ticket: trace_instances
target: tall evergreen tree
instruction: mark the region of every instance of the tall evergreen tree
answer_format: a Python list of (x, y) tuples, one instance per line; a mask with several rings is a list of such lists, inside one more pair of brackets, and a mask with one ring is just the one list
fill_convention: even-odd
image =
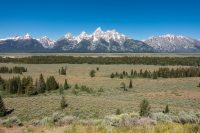
[(59, 71), (61, 75), (66, 75), (66, 68), (64, 68), (62, 67), (60, 71)]
[(59, 86), (54, 77), (55, 76), (51, 76), (47, 78), (46, 84), (46, 88), (48, 91), (51, 90), (55, 90), (59, 88)]
[(36, 87), (38, 91), (38, 93), (44, 93), (46, 89), (46, 84), (42, 74), (41, 73), (38, 81), (36, 85)]
[(129, 86), (129, 88), (133, 88), (132, 81), (132, 79), (130, 79)]
[(135, 76), (134, 75), (133, 69), (131, 69), (131, 77)]
[(167, 104), (164, 111), (164, 113), (169, 113), (169, 106)]
[(18, 93), (17, 91), (18, 95), (22, 94), (22, 83), (20, 81), (18, 84)]
[(158, 77), (157, 72), (153, 71), (152, 79), (153, 77), (153, 79), (157, 79)]

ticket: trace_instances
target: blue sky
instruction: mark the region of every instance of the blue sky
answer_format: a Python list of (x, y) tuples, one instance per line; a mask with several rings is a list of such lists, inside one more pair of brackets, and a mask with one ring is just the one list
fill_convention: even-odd
[(74, 35), (78, 35), (81, 31), (85, 31), (91, 34), (97, 27), (101, 27), (104, 30), (111, 29), (115, 29), (118, 31), (135, 39), (144, 39), (152, 36), (169, 33), (172, 34), (189, 36), (200, 40), (200, 0), (0, 0), (0, 38), (17, 35), (23, 35), (29, 32), (33, 37), (38, 37), (46, 35), (53, 39), (57, 39), (70, 31)]

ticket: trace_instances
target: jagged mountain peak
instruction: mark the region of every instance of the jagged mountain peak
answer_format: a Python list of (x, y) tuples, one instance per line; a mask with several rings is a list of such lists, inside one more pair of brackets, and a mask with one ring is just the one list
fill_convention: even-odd
[(44, 48), (53, 48), (55, 43), (55, 41), (50, 39), (49, 37), (45, 36), (41, 37), (43, 38), (37, 39), (40, 43), (41, 43)]
[(167, 34), (163, 34), (165, 35), (153, 36), (148, 38), (148, 40), (151, 39), (159, 38), (168, 39), (172, 39), (170, 40), (177, 39), (192, 39), (192, 38), (185, 36), (181, 35)]
[(162, 52), (183, 52), (200, 51), (200, 42), (196, 40), (189, 37), (184, 36), (180, 35), (166, 34), (167, 35), (162, 35), (154, 37), (152, 37), (144, 41), (146, 43), (155, 49)]
[(28, 33), (26, 33), (23, 38), (24, 39), (32, 39), (31, 35)]
[(93, 42), (97, 42), (101, 40), (102, 39), (109, 43), (111, 41), (109, 40), (115, 41), (119, 43), (122, 43), (127, 39), (129, 38), (123, 34), (120, 33), (113, 29), (114, 30), (108, 30), (104, 32), (101, 28), (102, 27), (98, 27), (92, 34), (88, 34), (84, 31), (79, 34), (78, 36), (74, 36), (70, 33), (67, 33), (64, 37), (64, 39), (66, 39), (70, 41), (73, 41), (78, 43), (82, 41), (83, 40), (88, 40)]
[(90, 39), (90, 35), (89, 35), (84, 31), (83, 31), (79, 34), (81, 35), (79, 35), (76, 37), (75, 37), (78, 43), (82, 41), (83, 40), (89, 40)]
[(71, 33), (67, 33), (64, 35), (64, 39), (70, 40), (70, 41), (75, 39), (75, 38)]
[(94, 31), (93, 35), (95, 33), (103, 33), (102, 28), (100, 27), (99, 27)]
[(64, 52), (62, 51), (71, 52), (145, 52), (200, 52), (200, 41), (196, 39), (193, 39), (189, 37), (178, 35), (169, 34), (157, 36), (152, 37), (146, 40), (142, 41), (132, 39), (123, 34), (120, 33), (115, 30), (109, 30), (103, 31), (99, 26), (92, 34), (88, 34), (84, 31), (79, 34), (78, 36), (74, 36), (70, 33), (65, 34), (63, 37), (56, 41), (52, 40), (46, 36), (42, 37), (38, 39), (32, 38), (30, 34), (27, 34), (23, 36), (17, 36), (0, 39), (0, 52), (13, 51), (22, 51), (26, 52), (28, 51), (35, 52), (39, 51), (58, 52)]

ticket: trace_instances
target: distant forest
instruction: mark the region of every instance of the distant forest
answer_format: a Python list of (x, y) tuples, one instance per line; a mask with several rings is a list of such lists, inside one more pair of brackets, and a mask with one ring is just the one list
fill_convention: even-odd
[(127, 57), (129, 56), (121, 57), (85, 57), (65, 56), (32, 56), (30, 57), (15, 58), (5, 57), (7, 58), (0, 57), (0, 62), (3, 63), (18, 63), (37, 64), (51, 64), (60, 63), (79, 64), (87, 63), (90, 64), (136, 64), (155, 65), (176, 65), (195, 66), (200, 66), (200, 57)]

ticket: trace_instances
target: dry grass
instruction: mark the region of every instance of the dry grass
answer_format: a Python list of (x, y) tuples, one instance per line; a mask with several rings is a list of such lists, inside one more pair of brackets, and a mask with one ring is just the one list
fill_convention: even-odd
[(7, 133), (50, 133), (109, 133), (107, 132), (112, 133), (199, 133), (200, 131), (200, 127), (199, 125), (185, 124), (186, 125), (171, 123), (161, 123), (154, 126), (150, 125), (139, 126), (127, 127), (122, 127), (118, 128), (114, 127), (108, 127), (99, 125), (95, 126), (90, 126), (76, 125), (72, 125), (60, 127), (34, 127), (28, 126), (30, 127), (14, 128), (8, 129), (4, 128), (0, 129), (0, 131)]
[[(5, 65), (9, 67), (17, 65), (18, 66), (24, 66), (28, 68), (28, 72), (23, 75), (31, 75), (35, 79), (39, 77), (41, 72), (45, 78), (53, 74), (57, 80), (62, 84), (66, 78), (72, 86), (77, 83), (91, 87), (96, 90), (102, 87), (105, 91), (99, 94), (101, 95), (93, 94), (79, 93), (77, 97), (71, 93), (71, 90), (65, 91), (65, 95), (68, 103), (69, 103), (69, 107), (64, 110), (66, 112), (71, 115), (74, 115), (83, 118), (103, 118), (105, 115), (114, 114), (117, 108), (119, 108), (124, 112), (132, 112), (133, 110), (137, 111), (139, 110), (138, 106), (142, 99), (147, 98), (150, 102), (152, 107), (152, 111), (162, 111), (167, 104), (169, 104), (170, 110), (173, 112), (177, 112), (183, 110), (190, 111), (188, 110), (200, 111), (200, 88), (196, 87), (200, 81), (200, 78), (188, 78), (166, 79), (161, 78), (156, 80), (150, 79), (137, 78), (133, 79), (133, 89), (131, 89), (127, 92), (123, 92), (119, 87), (121, 82), (125, 82), (128, 86), (129, 79), (112, 79), (109, 77), (112, 72), (121, 72), (124, 70), (128, 72), (132, 69), (137, 70), (144, 69), (153, 70), (157, 69), (162, 66), (144, 65), (99, 65), (77, 64), (11, 64), (0, 64), (0, 66), (5, 66)], [(35, 119), (47, 116), (60, 109), (60, 96), (58, 92), (46, 93), (45, 95), (41, 95), (32, 97), (5, 97), (5, 103), (8, 108), (14, 108), (15, 110), (11, 116), (15, 115), (24, 121), (28, 121), (32, 119)], [(67, 66), (67, 75), (65, 76), (58, 74), (58, 69)], [(95, 69), (99, 67), (100, 70), (96, 72), (96, 77), (92, 78), (89, 75), (90, 70)], [(12, 74), (0, 74), (4, 78), (9, 78), (15, 75)], [(172, 67), (178, 67), (177, 65)]]

